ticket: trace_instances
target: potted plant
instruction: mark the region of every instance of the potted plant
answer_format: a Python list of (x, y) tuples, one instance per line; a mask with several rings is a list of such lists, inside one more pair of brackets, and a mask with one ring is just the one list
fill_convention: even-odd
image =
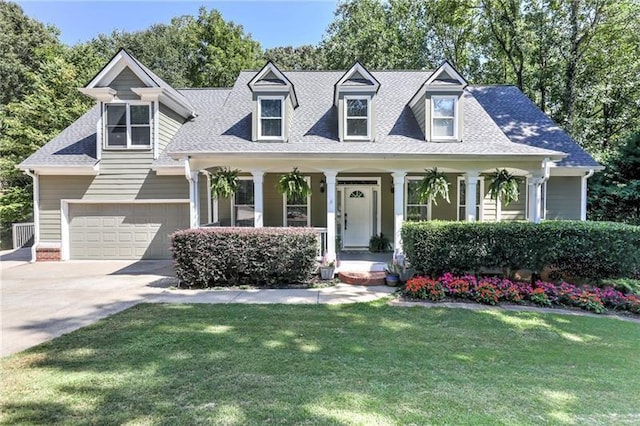
[(420, 202), (427, 204), (432, 203), (437, 206), (437, 198), (441, 198), (450, 203), (449, 194), (449, 184), (444, 173), (438, 172), (437, 168), (434, 168), (430, 170), (425, 169), (426, 174), (418, 184), (417, 191)]
[(370, 252), (374, 253), (381, 252), (386, 252), (391, 250), (391, 243), (389, 239), (381, 233), (378, 235), (374, 235), (370, 238), (369, 247)]
[(491, 181), (489, 187), (489, 191), (490, 197), (496, 201), (496, 220), (501, 221), (501, 203), (503, 200), (506, 207), (513, 201), (518, 201), (519, 197), (519, 181), (517, 177), (511, 174), (505, 169), (500, 170), (496, 168), (496, 172), (491, 177)]
[(277, 188), (278, 192), (286, 196), (290, 199), (303, 199), (310, 195), (312, 191), (304, 175), (298, 171), (297, 167), (290, 172), (281, 175), (277, 183)]
[(323, 280), (329, 280), (334, 278), (335, 270), (335, 260), (328, 260), (326, 254), (325, 254), (322, 259), (321, 263), (319, 267), (320, 277)]
[(385, 281), (388, 286), (397, 286), (401, 284), (405, 283), (415, 275), (415, 271), (406, 263), (402, 257), (394, 257), (394, 259), (385, 266), (385, 271), (387, 274), (385, 278)]
[(237, 191), (238, 185), (238, 178), (239, 170), (235, 169), (233, 170), (226, 168), (221, 168), (211, 175), (211, 195), (215, 198), (229, 198)]

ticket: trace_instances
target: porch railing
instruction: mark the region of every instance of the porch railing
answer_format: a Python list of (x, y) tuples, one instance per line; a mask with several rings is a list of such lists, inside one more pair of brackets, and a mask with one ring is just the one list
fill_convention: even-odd
[(313, 227), (314, 231), (318, 234), (318, 242), (319, 240), (318, 247), (318, 253), (317, 251), (318, 256), (323, 256), (327, 249), (328, 244), (327, 243), (327, 228)]
[(12, 226), (13, 248), (15, 249), (26, 246), (30, 246), (33, 244), (34, 230), (34, 223), (13, 223)]

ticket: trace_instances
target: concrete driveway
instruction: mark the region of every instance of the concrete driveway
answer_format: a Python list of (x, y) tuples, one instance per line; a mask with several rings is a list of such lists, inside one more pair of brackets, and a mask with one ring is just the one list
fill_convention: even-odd
[(30, 251), (23, 249), (17, 252), (3, 252), (0, 256), (0, 343), (0, 356), (4, 356), (30, 347), (92, 323), (100, 319), (125, 309), (160, 293), (175, 282), (170, 261), (107, 261), (99, 262), (85, 261), (28, 263)]
[(331, 287), (317, 289), (181, 290), (173, 288), (177, 283), (170, 261), (77, 261), (29, 263), (30, 253), (28, 248), (13, 252), (0, 252), (0, 356), (5, 356), (28, 348), (90, 324), (141, 302), (156, 303), (250, 303), (325, 304), (365, 302), (386, 296), (395, 289), (387, 287), (366, 287), (341, 284)]

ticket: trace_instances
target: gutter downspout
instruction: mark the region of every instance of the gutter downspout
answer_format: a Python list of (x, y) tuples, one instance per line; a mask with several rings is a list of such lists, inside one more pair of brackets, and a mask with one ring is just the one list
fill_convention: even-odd
[(189, 184), (189, 193), (190, 227), (191, 229), (199, 227), (199, 220), (198, 179), (198, 172), (192, 172), (190, 165), (190, 159), (188, 156), (184, 161), (185, 173), (185, 177)]
[(33, 204), (34, 226), (34, 239), (33, 244), (31, 248), (31, 263), (36, 262), (37, 256), (36, 250), (40, 240), (39, 225), (40, 214), (39, 207), (39, 179), (37, 174), (33, 171), (26, 169), (22, 172), (33, 179)]
[(590, 169), (586, 174), (586, 175), (582, 177), (581, 182), (581, 204), (580, 221), (586, 221), (587, 211), (587, 180), (595, 174), (595, 169)]

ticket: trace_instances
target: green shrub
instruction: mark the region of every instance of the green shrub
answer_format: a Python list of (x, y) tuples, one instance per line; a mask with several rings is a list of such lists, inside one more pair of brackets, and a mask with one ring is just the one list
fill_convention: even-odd
[(230, 286), (237, 285), (274, 286), (305, 282), (309, 280), (315, 268), (318, 243), (317, 235), (313, 230), (302, 228), (202, 228), (179, 231), (171, 235), (172, 248), (177, 277), (183, 286), (195, 287)]
[(525, 222), (476, 223), (431, 221), (406, 223), (402, 227), (403, 248), (409, 261), (419, 274), (438, 275), (444, 272), (463, 273), (468, 272), (479, 273), (482, 268), (493, 268), (511, 271), (525, 268), (538, 273), (546, 266), (552, 266), (567, 276), (594, 279), (631, 276), (640, 269), (640, 227), (616, 223), (571, 221), (546, 221), (540, 224)]
[(640, 296), (640, 279), (626, 278), (619, 278), (617, 279), (606, 279), (601, 281), (598, 285), (600, 287), (605, 287), (609, 286), (615, 288), (615, 289), (624, 293), (632, 293)]

